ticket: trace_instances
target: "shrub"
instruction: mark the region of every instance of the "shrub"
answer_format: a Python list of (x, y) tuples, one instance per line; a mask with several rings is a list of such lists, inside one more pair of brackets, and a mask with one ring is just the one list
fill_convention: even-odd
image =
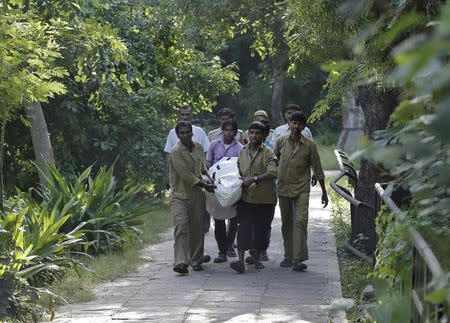
[(59, 232), (62, 225), (71, 215), (62, 215), (59, 220), (55, 220), (56, 210), (49, 214), (46, 209), (41, 207), (35, 208), (28, 206), (24, 208), (19, 207), (23, 199), (17, 198), (14, 210), (20, 209), (17, 213), (8, 209), (4, 215), (0, 215), (0, 319), (11, 317), (18, 320), (27, 321), (31, 318), (37, 322), (37, 315), (43, 311), (37, 303), (40, 293), (49, 293), (46, 289), (36, 288), (30, 284), (43, 277), (48, 277), (47, 273), (58, 271), (65, 267), (71, 267), (78, 268), (82, 264), (71, 257), (71, 249), (82, 241), (82, 234), (78, 232), (82, 225), (78, 226), (75, 230), (67, 234)]
[(58, 204), (66, 206), (67, 210), (61, 209), (60, 212), (68, 212), (73, 213), (63, 228), (68, 231), (76, 227), (81, 223), (86, 222), (81, 231), (85, 236), (90, 246), (89, 251), (93, 253), (105, 252), (122, 246), (122, 244), (138, 238), (141, 232), (139, 227), (143, 224), (141, 217), (151, 211), (151, 207), (156, 203), (156, 199), (140, 199), (143, 186), (128, 184), (123, 189), (119, 189), (113, 173), (114, 168), (101, 167), (94, 178), (90, 177), (92, 167), (88, 167), (72, 184), (54, 167), (48, 164), (49, 171), (46, 177), (47, 187), (38, 191), (47, 209), (56, 209)]

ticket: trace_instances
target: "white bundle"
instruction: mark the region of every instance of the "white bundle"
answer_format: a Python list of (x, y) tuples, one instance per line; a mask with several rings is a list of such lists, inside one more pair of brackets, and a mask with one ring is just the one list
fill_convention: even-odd
[(206, 196), (206, 209), (215, 219), (230, 219), (236, 216), (236, 203), (240, 199), (242, 191), (242, 182), (237, 165), (237, 157), (224, 157), (212, 166), (208, 171), (209, 175), (213, 178), (216, 185), (215, 194), (209, 193)]

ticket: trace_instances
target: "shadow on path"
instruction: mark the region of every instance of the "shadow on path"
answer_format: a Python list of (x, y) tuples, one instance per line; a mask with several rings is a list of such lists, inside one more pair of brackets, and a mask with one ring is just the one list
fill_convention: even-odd
[[(310, 259), (307, 263), (309, 271), (301, 273), (292, 271), (291, 268), (280, 268), (279, 263), (283, 258), (282, 238), (280, 229), (281, 223), (278, 208), (272, 227), (271, 245), (268, 251), (270, 261), (265, 263), (266, 269), (256, 270), (250, 265), (246, 274), (238, 274), (230, 269), (228, 263), (219, 264), (207, 263), (203, 272), (192, 272), (185, 276), (178, 276), (172, 271), (173, 251), (173, 241), (169, 240), (149, 247), (144, 250), (144, 256), (153, 259), (135, 273), (101, 286), (97, 293), (98, 299), (92, 302), (59, 307), (55, 322), (231, 322), (330, 322), (345, 322), (345, 315), (341, 314), (332, 318), (329, 312), (329, 306), (333, 299), (342, 297), (335, 241), (329, 225), (331, 207), (322, 210), (320, 203), (320, 189), (313, 188), (310, 201), (309, 242)], [(213, 259), (218, 252), (214, 238), (214, 234), (211, 230), (205, 237), (205, 254), (210, 254)]]

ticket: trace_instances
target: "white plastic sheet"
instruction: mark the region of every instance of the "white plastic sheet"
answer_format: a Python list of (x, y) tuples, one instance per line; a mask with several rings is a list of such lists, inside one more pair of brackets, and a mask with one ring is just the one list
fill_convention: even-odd
[(239, 171), (237, 165), (237, 157), (224, 157), (210, 168), (208, 171), (209, 175), (213, 178), (217, 187), (214, 194), (210, 193), (206, 193), (206, 209), (215, 219), (229, 219), (236, 216), (236, 204), (240, 199), (242, 191), (242, 181), (240, 178)]

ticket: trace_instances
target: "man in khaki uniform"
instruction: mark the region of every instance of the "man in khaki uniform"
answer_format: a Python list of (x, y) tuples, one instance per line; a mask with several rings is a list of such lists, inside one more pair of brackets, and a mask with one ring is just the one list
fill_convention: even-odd
[(203, 220), (203, 214), (205, 207), (205, 197), (202, 188), (213, 193), (214, 189), (213, 184), (202, 179), (202, 174), (206, 174), (206, 169), (203, 160), (203, 149), (200, 143), (192, 141), (192, 124), (182, 121), (175, 126), (175, 131), (179, 139), (179, 141), (170, 153), (169, 157), (170, 179), (170, 186), (172, 190), (170, 197), (170, 209), (174, 219), (174, 271), (181, 274), (188, 274), (188, 264), (192, 266), (194, 271), (199, 271), (203, 270), (202, 263), (210, 260), (210, 256), (203, 256), (204, 247)]
[(307, 265), (302, 262), (309, 260), (307, 244), (307, 236), (308, 214), (311, 174), (310, 169), (312, 167), (322, 190), (322, 204), (326, 207), (328, 203), (328, 199), (324, 181), (324, 176), (318, 152), (315, 143), (301, 134), (302, 131), (306, 125), (306, 116), (301, 112), (293, 113), (289, 122), (289, 126), (291, 131), (290, 135), (281, 137), (277, 141), (274, 151), (279, 161), (278, 172), (277, 190), (282, 221), (282, 231), (284, 247), (284, 259), (280, 264), (281, 267), (289, 267), (293, 265), (293, 270), (298, 271), (303, 271), (307, 269)]
[(243, 181), (242, 185), (243, 189), (242, 195), (237, 207), (237, 217), (239, 224), (237, 239), (238, 256), (240, 260), (230, 263), (230, 267), (234, 270), (240, 273), (245, 272), (245, 266), (244, 261), (245, 251), (251, 249), (255, 249), (254, 260), (255, 268), (260, 269), (265, 268), (260, 259), (260, 253), (268, 248), (269, 232), (272, 217), (273, 205), (276, 200), (276, 197), (272, 187), (273, 181), (277, 176), (277, 165), (276, 158), (272, 150), (263, 144), (263, 135), (265, 128), (263, 124), (259, 122), (252, 122), (249, 128), (249, 143), (240, 151), (238, 159), (238, 167)]

